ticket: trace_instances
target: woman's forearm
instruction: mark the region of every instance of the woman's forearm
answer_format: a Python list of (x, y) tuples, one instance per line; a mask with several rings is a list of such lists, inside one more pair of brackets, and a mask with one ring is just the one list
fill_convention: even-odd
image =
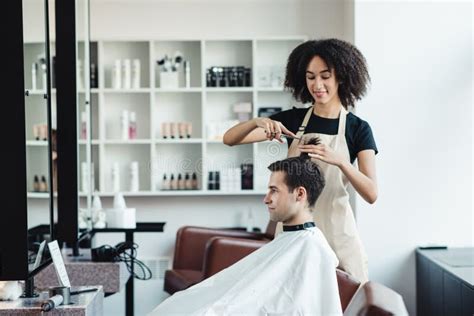
[(360, 171), (349, 162), (343, 162), (339, 167), (344, 174), (348, 179), (354, 188), (363, 199), (372, 205), (377, 199), (378, 193), (377, 185), (375, 180), (370, 178)]
[(258, 127), (254, 119), (251, 119), (251, 120), (239, 123), (228, 130), (224, 135), (223, 140), (224, 144), (231, 146), (243, 143), (244, 138), (254, 130)]

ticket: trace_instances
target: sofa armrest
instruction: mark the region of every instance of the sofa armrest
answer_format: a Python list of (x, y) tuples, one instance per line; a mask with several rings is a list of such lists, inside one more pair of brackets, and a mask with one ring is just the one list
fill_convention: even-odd
[(184, 226), (179, 229), (177, 233), (173, 265), (173, 269), (185, 269), (202, 271), (202, 267), (204, 254), (208, 240), (216, 236), (252, 239), (262, 239), (262, 234), (243, 231), (220, 229), (207, 228), (190, 226)]
[(269, 241), (221, 237), (215, 237), (210, 239), (206, 247), (206, 253), (203, 264), (204, 279), (213, 275), (230, 266), (264, 245)]
[(359, 288), (352, 299), (344, 312), (344, 316), (386, 316), (390, 315), (403, 316), (408, 315), (402, 296), (389, 288), (381, 284), (369, 281)]

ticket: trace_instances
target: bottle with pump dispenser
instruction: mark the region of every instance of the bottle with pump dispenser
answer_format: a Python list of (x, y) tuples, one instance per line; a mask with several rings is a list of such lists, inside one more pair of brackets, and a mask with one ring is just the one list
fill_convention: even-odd
[(107, 227), (112, 228), (132, 228), (130, 229), (136, 228), (136, 208), (127, 208), (123, 195), (119, 192), (117, 192), (114, 197), (113, 205), (113, 209), (107, 209), (106, 215), (107, 219)]
[(136, 116), (136, 112), (130, 112), (129, 119), (130, 117), (129, 124), (129, 139), (136, 139), (137, 135), (137, 129)]
[(102, 205), (99, 194), (97, 191), (94, 194), (92, 202), (92, 224), (94, 228), (105, 228), (106, 226), (106, 213), (102, 206)]
[(139, 190), (139, 165), (137, 161), (132, 161), (130, 165), (130, 192), (138, 192)]
[(128, 140), (129, 138), (129, 114), (128, 110), (123, 110), (121, 116), (121, 139), (124, 140)]

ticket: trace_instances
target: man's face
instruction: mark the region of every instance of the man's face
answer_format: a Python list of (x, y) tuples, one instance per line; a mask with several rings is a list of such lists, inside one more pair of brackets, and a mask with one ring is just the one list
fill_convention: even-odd
[(296, 204), (296, 196), (293, 192), (289, 192), (288, 188), (284, 181), (286, 174), (282, 171), (276, 171), (271, 174), (268, 186), (269, 190), (264, 199), (264, 203), (267, 205), (271, 221), (281, 222), (285, 222), (291, 219), (297, 213)]

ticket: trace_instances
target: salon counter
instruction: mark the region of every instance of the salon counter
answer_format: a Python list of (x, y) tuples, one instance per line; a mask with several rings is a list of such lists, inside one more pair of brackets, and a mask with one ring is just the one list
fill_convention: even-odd
[[(80, 249), (81, 256), (77, 257), (70, 257), (71, 249), (63, 249), (62, 254), (71, 285), (76, 286), (87, 286), (101, 284), (105, 293), (110, 294), (116, 293), (123, 289), (130, 275), (124, 262), (92, 262), (91, 259), (90, 249)], [(51, 264), (35, 276), (35, 285), (39, 288), (44, 288), (60, 286), (53, 263)]]
[[(47, 291), (41, 292), (39, 297), (35, 298), (21, 298), (14, 301), (0, 301), (0, 316), (31, 316), (35, 315), (68, 316), (98, 316), (103, 315), (103, 306), (104, 294), (102, 286), (93, 286), (94, 288), (98, 288), (98, 291), (83, 293), (71, 296), (71, 300), (73, 304), (59, 306), (49, 312), (43, 314), (41, 310), (41, 305), (49, 296)], [(91, 288), (90, 286), (86, 287), (71, 287), (72, 291), (76, 291)]]

